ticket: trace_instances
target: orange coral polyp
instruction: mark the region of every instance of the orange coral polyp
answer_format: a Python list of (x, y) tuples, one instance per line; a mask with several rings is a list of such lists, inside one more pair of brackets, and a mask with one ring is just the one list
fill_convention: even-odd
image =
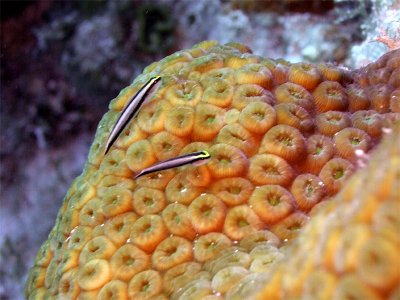
[(192, 243), (184, 238), (175, 236), (172, 236), (165, 239), (159, 244), (155, 250), (152, 255), (152, 263), (157, 270), (164, 271), (169, 269), (181, 263), (187, 262), (191, 260), (193, 255), (192, 247)]
[(128, 294), (130, 299), (141, 299), (139, 300), (151, 299), (162, 291), (162, 278), (160, 274), (156, 271), (152, 270), (146, 270), (135, 275), (130, 281), (128, 287)]
[(215, 105), (219, 107), (224, 108), (230, 105), (233, 96), (234, 90), (233, 86), (227, 81), (219, 78), (215, 78), (212, 82), (210, 82), (204, 92), (203, 97), (203, 101), (207, 103)]
[(288, 80), (293, 83), (300, 85), (308, 90), (312, 90), (320, 83), (321, 79), (321, 75), (318, 69), (311, 64), (305, 63), (298, 63), (292, 65), (289, 69), (288, 76)]
[(234, 85), (235, 81), (234, 75), (234, 71), (230, 68), (222, 68), (220, 69), (215, 69), (201, 75), (201, 77), (200, 81), (203, 86), (207, 86), (211, 83), (216, 79), (222, 79), (229, 83), (229, 84)]
[(200, 264), (195, 262), (185, 262), (187, 263), (182, 263), (175, 266), (169, 269), (164, 273), (163, 278), (164, 286), (163, 288), (167, 294), (171, 294), (174, 291), (179, 289), (186, 284), (191, 281), (199, 274), (202, 268)]
[(322, 113), (317, 116), (315, 121), (317, 129), (321, 134), (331, 137), (338, 132), (343, 129), (349, 127), (351, 123), (350, 118), (347, 113), (342, 112), (338, 111), (327, 111), (329, 112)]
[(314, 126), (314, 122), (312, 118), (308, 112), (302, 107), (293, 103), (283, 103), (275, 106), (276, 114), (276, 120), (278, 124), (283, 124), (291, 126), (296, 128), (302, 132), (310, 132)]
[(313, 111), (314, 106), (313, 102), (313, 98), (309, 91), (300, 85), (290, 82), (282, 84), (277, 87), (274, 92), (276, 99), (277, 104), (292, 103), (298, 105), (302, 107), (309, 112)]
[(59, 286), (58, 295), (60, 298), (69, 299), (73, 299), (79, 296), (80, 290), (77, 279), (77, 272), (78, 274), (77, 268), (75, 268), (63, 274), (63, 275), (60, 280)]
[(164, 209), (166, 205), (166, 201), (164, 193), (157, 189), (149, 188), (145, 187), (141, 187), (134, 192), (133, 197), (133, 205), (135, 212), (141, 216), (151, 214), (156, 214), (160, 212)]
[(280, 62), (276, 62), (274, 66), (269, 67), (270, 70), (273, 75), (275, 85), (278, 85), (286, 83), (288, 80), (288, 78), (289, 66)]
[(274, 251), (278, 251), (278, 246), (279, 246), (281, 242), (277, 236), (270, 231), (266, 230), (261, 230), (250, 234), (246, 236), (240, 241), (239, 245), (245, 249), (249, 252), (250, 252), (258, 246), (267, 246), (271, 249), (274, 249)]
[(84, 247), (80, 253), (79, 260), (80, 264), (83, 264), (94, 259), (107, 259), (112, 256), (116, 249), (115, 245), (107, 238), (104, 236), (97, 236), (90, 240)]
[[(236, 247), (232, 247), (223, 251), (221, 255), (212, 260), (207, 261), (204, 265), (204, 269), (208, 271), (213, 275), (214, 275), (220, 270), (226, 267), (231, 266), (242, 266), (246, 268), (250, 266), (251, 262), (251, 258), (248, 253), (244, 252), (240, 248)], [(239, 208), (242, 206), (238, 206)]]
[(226, 208), (222, 201), (217, 197), (210, 194), (206, 194), (200, 196), (193, 201), (188, 208), (188, 212), (191, 220), (192, 226), (197, 232), (201, 234), (205, 234), (211, 232), (217, 232), (221, 230), (225, 219)]
[(275, 111), (273, 107), (265, 102), (256, 101), (250, 103), (240, 112), (239, 119), (240, 124), (245, 128), (251, 132), (257, 134), (263, 134), (273, 126), (275, 125), (277, 116)]
[(246, 171), (248, 163), (245, 155), (237, 148), (233, 146), (225, 144), (216, 144), (210, 147), (209, 151), (211, 158), (207, 165), (213, 177), (217, 178), (230, 177), (234, 177), (242, 175)]
[(346, 91), (348, 98), (349, 105), (348, 109), (350, 112), (354, 112), (360, 110), (365, 110), (369, 108), (370, 106), (370, 101), (367, 92), (361, 87), (355, 84), (354, 84), (347, 86)]
[(236, 71), (235, 74), (236, 82), (239, 84), (255, 84), (271, 91), (273, 84), (272, 75), (270, 71), (266, 67), (261, 64), (247, 64)]
[(342, 157), (351, 161), (356, 161), (359, 159), (363, 159), (363, 157), (367, 152), (371, 146), (371, 140), (369, 136), (362, 130), (355, 128), (346, 128), (338, 132), (334, 137), (334, 141), (336, 150), (338, 154)]
[(153, 149), (150, 142), (147, 140), (141, 140), (131, 144), (126, 153), (126, 161), (129, 168), (136, 173), (139, 172), (145, 168), (148, 167), (156, 162), (156, 157)]
[(317, 112), (325, 112), (335, 110), (341, 111), (347, 109), (348, 101), (347, 96), (344, 89), (338, 82), (332, 81), (324, 81), (317, 86), (313, 92), (314, 101)]
[(112, 175), (124, 177), (130, 177), (132, 174), (132, 172), (128, 167), (125, 161), (125, 155), (126, 157), (125, 151), (123, 151), (118, 149), (114, 149), (107, 155), (106, 155), (104, 159), (99, 168), (99, 172), (104, 176), (105, 175)]
[(138, 125), (144, 132), (152, 134), (162, 131), (164, 128), (164, 124), (166, 117), (166, 112), (170, 109), (170, 105), (167, 101), (161, 105), (159, 101), (153, 101), (145, 106), (141, 108), (138, 114), (137, 119)]
[(393, 87), (385, 85), (385, 84), (374, 85), (370, 90), (371, 108), (372, 109), (380, 113), (385, 113), (389, 112), (390, 106), (390, 96), (393, 90)]
[(255, 189), (249, 200), (249, 203), (254, 211), (260, 218), (264, 222), (268, 224), (274, 224), (288, 215), (295, 209), (295, 202), (293, 196), (284, 188), (278, 185), (265, 185)]
[(190, 62), (190, 66), (192, 70), (197, 71), (201, 73), (204, 73), (214, 69), (218, 69), (223, 67), (223, 61), (222, 56), (219, 55), (214, 53), (210, 53), (212, 54), (207, 54), (200, 57), (198, 57), (194, 59)]
[[(60, 263), (56, 271), (58, 273), (64, 274), (65, 273), (71, 269), (77, 267), (79, 263), (79, 251), (77, 250), (69, 250), (64, 253), (63, 257), (60, 257)], [(45, 277), (43, 272), (42, 276), (38, 276), (38, 278), (36, 279), (43, 280), (43, 284), (44, 282)]]
[(185, 205), (177, 203), (172, 203), (165, 208), (162, 213), (162, 217), (165, 224), (169, 231), (173, 234), (184, 237), (191, 240), (195, 237), (196, 233), (192, 226), (190, 216), (188, 212), (188, 208)]
[(273, 154), (281, 157), (289, 162), (295, 162), (301, 159), (303, 154), (305, 151), (305, 143), (304, 138), (300, 131), (293, 127), (286, 125), (281, 124), (273, 127), (265, 134), (263, 138), (259, 149), (259, 153), (264, 153)]
[(81, 225), (86, 225), (92, 227), (93, 227), (100, 224), (104, 221), (105, 217), (103, 213), (103, 210), (101, 201), (99, 198), (95, 198), (86, 203), (86, 204), (81, 210), (79, 214), (79, 221)]
[(195, 279), (188, 284), (186, 285), (182, 288), (173, 293), (171, 296), (172, 299), (203, 299), (213, 293), (210, 281), (209, 280), (204, 278), (199, 278), (201, 279)]
[(161, 217), (157, 215), (145, 215), (137, 220), (133, 226), (130, 236), (130, 242), (146, 252), (151, 253), (158, 245), (162, 241), (167, 237), (168, 231)]
[(223, 118), (223, 110), (215, 105), (209, 104), (200, 104), (196, 106), (195, 112), (194, 127), (192, 134), (192, 140), (203, 141), (209, 141), (213, 140), (223, 126), (224, 125)]
[(260, 102), (264, 102), (268, 104), (273, 105), (275, 101), (275, 98), (272, 93), (258, 85), (254, 84), (242, 84), (237, 87), (233, 96), (232, 107), (237, 108), (235, 109), (241, 110), (245, 108), (249, 104), (256, 101)]
[(115, 186), (120, 186), (127, 189), (132, 190), (134, 189), (136, 185), (135, 181), (129, 178), (122, 177), (111, 175), (106, 175), (108, 176), (104, 176), (98, 184), (98, 194), (101, 195), (107, 188)]
[(246, 268), (238, 266), (231, 266), (223, 269), (217, 272), (213, 278), (211, 283), (213, 290), (224, 294), (237, 284), (242, 278), (249, 274), (249, 272)]
[(301, 210), (305, 211), (309, 211), (312, 207), (323, 199), (326, 193), (324, 185), (320, 178), (314, 175), (305, 173), (307, 174), (302, 174), (295, 178), (293, 182), (290, 190), (294, 198), (297, 205)]
[(334, 147), (332, 141), (328, 137), (321, 135), (316, 134), (308, 138), (306, 143), (307, 147), (307, 156), (305, 160), (302, 165), (302, 169), (307, 172), (309, 172), (315, 175), (319, 173), (322, 168), (325, 164), (327, 162), (333, 157), (334, 153)]
[(261, 229), (265, 226), (254, 211), (246, 205), (239, 205), (233, 207), (229, 209), (227, 214), (225, 220), (223, 228), (223, 232), (234, 241), (238, 241), (248, 235), (257, 231)]
[(218, 255), (225, 249), (231, 247), (231, 241), (228, 237), (221, 233), (217, 232), (210, 232), (200, 237), (194, 241), (194, 256), (197, 261), (202, 262), (215, 258)]
[(182, 81), (177, 83), (169, 88), (166, 92), (165, 98), (174, 106), (182, 105), (186, 105), (194, 107), (199, 103), (202, 97), (203, 93), (203, 89), (200, 83), (196, 81), (190, 80)]
[(249, 269), (253, 274), (256, 273), (261, 273), (270, 271), (273, 267), (275, 263), (282, 259), (285, 256), (278, 251), (270, 253), (267, 253), (261, 256), (259, 256), (253, 259), (252, 263)]
[(208, 187), (211, 181), (211, 174), (207, 167), (208, 166), (202, 165), (198, 166), (189, 166), (185, 171), (186, 177), (189, 182), (194, 186), (199, 187)]
[(107, 221), (104, 226), (104, 233), (115, 245), (119, 246), (124, 244), (128, 240), (130, 233), (130, 229), (139, 217), (133, 212), (128, 212), (123, 214), (119, 215), (108, 220)]
[(346, 180), (354, 171), (354, 167), (351, 162), (345, 159), (339, 158), (333, 158), (326, 163), (319, 173), (319, 177), (324, 183), (328, 193), (332, 195), (333, 194), (337, 193)]
[(93, 290), (102, 287), (111, 277), (111, 270), (108, 261), (104, 259), (93, 259), (82, 266), (78, 272), (78, 282), (80, 287), (84, 290)]
[(278, 184), (284, 186), (290, 185), (294, 175), (294, 170), (285, 160), (278, 156), (270, 154), (259, 154), (254, 156), (250, 159), (250, 163), (248, 172), (247, 177), (253, 182), (258, 185), (273, 184)]
[(232, 177), (230, 178), (226, 178), (219, 180), (212, 185), (211, 189), (212, 193), (219, 197), (226, 205), (230, 206), (234, 206), (245, 203), (248, 199), (253, 191), (254, 187), (249, 181), (243, 178), (239, 177)]
[(225, 58), (224, 65), (231, 69), (238, 69), (249, 64), (255, 64), (259, 62), (259, 60), (257, 57), (250, 55), (241, 55), (240, 57), (234, 56), (229, 57)]
[(128, 284), (120, 280), (112, 280), (102, 287), (98, 295), (97, 299), (101, 300), (118, 299), (124, 299), (128, 298)]
[(122, 187), (115, 186), (106, 189), (103, 194), (102, 207), (103, 212), (102, 213), (105, 217), (109, 218), (129, 211), (132, 209), (132, 195), (131, 191), (127, 189)]
[(255, 137), (243, 127), (239, 124), (235, 123), (229, 124), (224, 126), (220, 131), (215, 141), (222, 144), (227, 144), (235, 147), (241, 150), (248, 157), (253, 155), (255, 151), (258, 147), (258, 143)]
[[(180, 80), (185, 79), (192, 79), (189, 76), (190, 68), (188, 68), (188, 63), (186, 62), (180, 62), (165, 68), (156, 73), (160, 76), (162, 76), (163, 80), (163, 87), (159, 87), (158, 93), (161, 94), (161, 92), (164, 97), (166, 93), (171, 86), (172, 85), (177, 84)], [(170, 76), (172, 75), (171, 74), (177, 74), (175, 75)]]
[(194, 109), (189, 106), (177, 106), (168, 111), (166, 120), (164, 125), (166, 130), (175, 135), (180, 137), (184, 137), (190, 135), (193, 129), (194, 121)]
[[(91, 240), (92, 236), (92, 228), (89, 226), (78, 225), (71, 233), (71, 234), (70, 238), (68, 242), (68, 249), (77, 250), (82, 250), (82, 249), (89, 240)], [(43, 262), (43, 258), (37, 261), (39, 266), (44, 266), (42, 260)], [(49, 256), (50, 252), (46, 254)], [(49, 260), (48, 263), (50, 262)]]
[(291, 240), (295, 238), (299, 234), (302, 227), (308, 222), (309, 218), (307, 215), (301, 212), (297, 211), (298, 212), (294, 212), (272, 227), (271, 230), (280, 240), (285, 241)]
[(200, 187), (193, 186), (187, 178), (186, 178), (184, 173), (178, 173), (175, 177), (171, 179), (167, 186), (166, 185), (165, 194), (168, 202), (173, 203), (190, 204), (192, 201), (194, 199), (201, 194), (202, 190)]
[(72, 195), (71, 202), (73, 202), (75, 207), (78, 209), (82, 208), (88, 202), (95, 197), (96, 193), (95, 187), (88, 183), (83, 183), (80, 187), (75, 193), (76, 194)]
[(111, 271), (114, 277), (121, 280), (128, 281), (136, 274), (147, 269), (150, 265), (150, 259), (149, 255), (137, 247), (131, 244), (125, 244), (116, 251), (110, 259), (110, 263)]
[(322, 75), (325, 80), (334, 81), (340, 82), (342, 80), (343, 76), (343, 70), (342, 70), (338, 67), (332, 64), (319, 64), (318, 67), (318, 69)]
[(164, 132), (156, 133), (151, 139), (151, 144), (155, 155), (159, 161), (169, 159), (178, 156), (180, 151), (184, 147), (185, 143), (183, 139), (168, 132)]

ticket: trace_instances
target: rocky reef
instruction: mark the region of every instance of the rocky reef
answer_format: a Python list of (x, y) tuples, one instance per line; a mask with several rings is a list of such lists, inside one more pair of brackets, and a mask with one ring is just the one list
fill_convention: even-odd
[[(240, 299), (251, 296), (264, 298), (345, 299), (380, 299), (398, 294), (399, 270), (395, 268), (400, 244), (396, 232), (399, 228), (399, 196), (396, 192), (400, 184), (399, 125), (393, 126), (400, 118), (400, 50), (392, 51), (366, 67), (352, 71), (330, 64), (291, 63), (253, 55), (247, 46), (237, 43), (221, 45), (214, 41), (205, 41), (189, 49), (180, 51), (152, 64), (114, 99), (99, 125), (83, 172), (74, 181), (65, 197), (54, 227), (37, 255), (26, 286), (26, 298), (108, 299), (113, 297), (139, 299)], [(162, 76), (162, 85), (151, 102), (144, 106), (107, 155), (103, 156), (105, 142), (114, 123), (127, 101), (154, 75)], [(134, 175), (155, 162), (199, 150), (208, 150), (212, 160), (201, 166), (188, 166), (147, 175), (135, 180)]]

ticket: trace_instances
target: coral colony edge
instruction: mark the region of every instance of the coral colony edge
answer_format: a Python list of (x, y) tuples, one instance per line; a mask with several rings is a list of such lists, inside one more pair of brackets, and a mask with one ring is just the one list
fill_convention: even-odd
[[(150, 65), (110, 103), (109, 109), (100, 122), (83, 173), (74, 180), (65, 197), (54, 227), (38, 253), (26, 284), (26, 298), (31, 299), (277, 299), (400, 299), (400, 260), (400, 194), (400, 49), (390, 52), (366, 67), (352, 71), (329, 64), (290, 63), (284, 60), (267, 59), (253, 54), (249, 48), (237, 42), (221, 45), (214, 41), (205, 41), (189, 49), (178, 52)], [(104, 155), (106, 142), (121, 112), (136, 93), (154, 76), (161, 76), (162, 84), (140, 109)], [(159, 162), (202, 151), (210, 156), (202, 165), (188, 164), (147, 174), (135, 179), (141, 171)]]

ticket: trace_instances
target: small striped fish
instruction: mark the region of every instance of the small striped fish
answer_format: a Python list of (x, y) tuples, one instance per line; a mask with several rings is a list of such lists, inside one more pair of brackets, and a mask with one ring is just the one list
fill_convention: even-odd
[(151, 78), (150, 78), (148, 82), (134, 95), (128, 103), (128, 105), (124, 108), (117, 121), (113, 127), (107, 140), (105, 147), (104, 155), (106, 155), (109, 150), (131, 119), (135, 117), (147, 99), (150, 99), (161, 85), (161, 76), (156, 76)]
[(201, 165), (206, 160), (210, 158), (210, 154), (206, 151), (202, 150), (204, 151), (199, 151), (187, 154), (166, 160), (155, 164), (149, 167), (144, 169), (138, 173), (135, 177), (136, 179), (147, 174), (160, 171), (178, 167), (188, 164)]

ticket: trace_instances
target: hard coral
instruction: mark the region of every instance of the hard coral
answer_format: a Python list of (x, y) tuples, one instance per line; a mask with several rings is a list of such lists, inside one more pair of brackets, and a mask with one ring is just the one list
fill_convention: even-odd
[[(284, 250), (287, 259), (277, 263), (265, 278), (260, 278), (264, 287), (257, 295), (256, 299), (397, 299), (400, 280), (399, 258), (400, 242), (398, 233), (400, 229), (400, 200), (399, 196), (400, 184), (400, 123), (397, 123), (372, 156), (367, 168), (356, 172), (332, 200), (324, 201), (324, 205), (317, 210), (298, 238)], [(236, 290), (235, 296), (243, 296), (240, 291)]]
[[(353, 294), (377, 297), (393, 293), (400, 274), (392, 267), (396, 261), (398, 218), (393, 212), (398, 208), (398, 196), (393, 192), (400, 184), (399, 154), (393, 143), (400, 136), (398, 125), (371, 161), (368, 171), (361, 171), (354, 177), (349, 176), (369, 159), (367, 153), (379, 143), (384, 129), (400, 118), (395, 90), (400, 51), (392, 52), (364, 69), (350, 72), (327, 65), (295, 64), (262, 58), (251, 54), (247, 47), (234, 43), (221, 45), (213, 41), (207, 41), (152, 64), (110, 103), (110, 110), (101, 121), (83, 173), (72, 183), (48, 240), (41, 247), (26, 285), (26, 297), (32, 299), (64, 297), (70, 299), (100, 298), (139, 299), (242, 298), (259, 289), (265, 298), (317, 298), (334, 296), (341, 299)], [(104, 143), (116, 118), (128, 100), (150, 77), (159, 74), (164, 82), (151, 102), (144, 106), (107, 155), (103, 156)], [(134, 174), (157, 161), (200, 150), (207, 150), (211, 155), (210, 162), (199, 167), (190, 166), (149, 174), (133, 181)], [(338, 193), (338, 201), (327, 201), (329, 197)], [(311, 217), (310, 225), (302, 229)]]

